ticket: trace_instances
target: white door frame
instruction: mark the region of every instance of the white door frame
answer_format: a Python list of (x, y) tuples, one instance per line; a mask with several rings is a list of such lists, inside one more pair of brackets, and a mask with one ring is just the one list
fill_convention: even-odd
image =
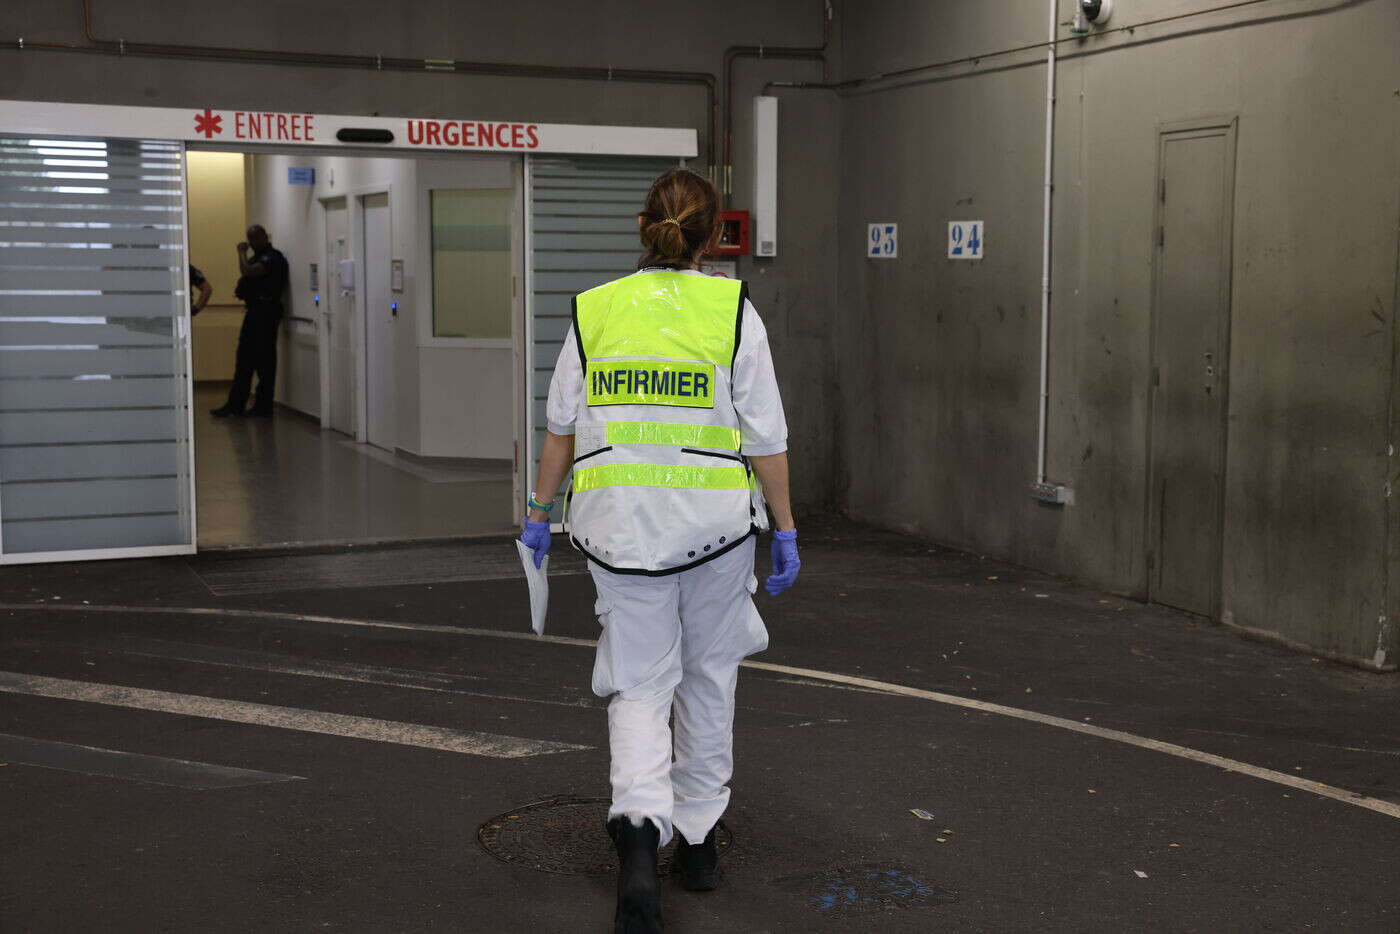
[[(350, 251), (356, 265), (355, 276), (356, 298), (351, 326), (352, 332), (352, 351), (355, 363), (354, 405), (357, 414), (355, 436), (356, 443), (368, 444), (368, 319), (366, 307), (367, 295), (363, 234), (364, 216), (363, 199), (369, 195), (384, 194), (388, 197), (390, 208), (390, 253), (392, 257), (394, 229), (393, 213), (396, 202), (395, 185), (391, 182), (384, 181), (365, 184), (346, 190), (349, 203)], [(397, 447), (397, 414), (395, 420), (395, 443)], [(394, 339), (397, 345), (397, 331)]]
[(514, 345), (514, 434), (513, 505), (519, 509), (534, 488), (532, 419), (527, 407), (533, 405), (533, 379), (534, 365), (533, 342), (533, 227), (530, 208), (533, 194), (530, 167), (531, 156), (524, 153), (514, 169), (520, 173), (517, 189), (516, 209), (519, 213), (520, 224), (513, 225), (521, 243), (520, 272), (521, 296), (514, 309), (518, 315), (512, 329)]
[[(189, 480), (187, 505), (191, 540), (188, 546), (179, 546), (178, 554), (192, 554), (197, 551), (198, 543), (195, 455), (193, 371), (192, 347), (193, 341), (192, 324), (193, 314), (176, 318), (176, 328), (183, 338), (185, 345), (185, 393), (187, 401), (187, 431)], [(190, 245), (189, 238), (188, 143), (182, 146), (180, 163), (184, 196), (182, 200), (182, 256), (185, 266), (189, 264)], [(183, 302), (190, 297), (186, 293)], [(119, 549), (126, 552), (133, 549)]]
[(344, 194), (317, 199), (320, 211), (319, 222), (322, 267), (318, 277), (319, 293), (327, 298), (324, 308), (318, 304), (316, 318), (316, 329), (318, 344), (320, 427), (325, 430), (331, 428), (330, 337), (330, 290), (338, 288), (338, 271), (330, 262), (328, 225), (327, 220), (328, 202), (344, 199)]
[(316, 367), (321, 396), (321, 428), (330, 428), (330, 328), (325, 324), (330, 315), (330, 289), (336, 280), (331, 278), (338, 272), (330, 266), (330, 225), (326, 219), (326, 202), (333, 202), (336, 197), (318, 197), (315, 204), (321, 212), (318, 227), (321, 232), (321, 272), (318, 277), (319, 294), (325, 295), (327, 304), (323, 308), (320, 302), (316, 302)]

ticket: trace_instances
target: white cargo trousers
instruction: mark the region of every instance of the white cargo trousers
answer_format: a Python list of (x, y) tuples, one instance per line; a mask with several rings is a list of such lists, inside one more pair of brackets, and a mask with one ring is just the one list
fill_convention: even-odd
[[(754, 573), (754, 537), (719, 558), (677, 574), (655, 577), (614, 573), (589, 564), (598, 593), (596, 611), (603, 630), (597, 647), (592, 686), (598, 697), (612, 696), (609, 708), (612, 802), (608, 817), (625, 816), (636, 822), (648, 817), (660, 828), (663, 847), (677, 828), (689, 842), (700, 843), (726, 810), (733, 767), (732, 736), (738, 666), (742, 659), (767, 647), (768, 635), (751, 597), (758, 583)], [(669, 722), (674, 711), (674, 742)]]

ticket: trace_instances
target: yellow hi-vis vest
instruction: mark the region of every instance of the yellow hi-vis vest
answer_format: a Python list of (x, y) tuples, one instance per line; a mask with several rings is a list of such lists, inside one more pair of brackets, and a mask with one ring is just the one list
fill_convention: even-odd
[(742, 457), (739, 421), (731, 396), (731, 372), (740, 338), (746, 289), (741, 281), (669, 271), (649, 271), (621, 278), (578, 295), (574, 300), (573, 325), (584, 376), (584, 399), (575, 426), (575, 460), (566, 520), (573, 545), (600, 566), (618, 573), (658, 576), (682, 571), (724, 554), (754, 533), (755, 509), (749, 463)]

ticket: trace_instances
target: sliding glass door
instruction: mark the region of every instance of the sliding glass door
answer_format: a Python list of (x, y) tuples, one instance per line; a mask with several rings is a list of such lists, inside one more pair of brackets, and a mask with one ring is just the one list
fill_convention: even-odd
[(183, 144), (174, 141), (0, 136), (0, 564), (193, 552), (194, 547), (189, 356), (189, 277), (186, 256)]

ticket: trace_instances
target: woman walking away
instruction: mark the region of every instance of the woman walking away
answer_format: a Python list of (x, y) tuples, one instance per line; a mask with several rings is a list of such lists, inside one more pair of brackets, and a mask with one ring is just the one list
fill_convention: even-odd
[(773, 512), (773, 567), (765, 588), (774, 596), (793, 584), (800, 566), (789, 498), (786, 425), (764, 327), (741, 282), (700, 273), (699, 260), (717, 238), (718, 198), (708, 180), (679, 168), (657, 178), (637, 219), (644, 252), (638, 272), (582, 293), (574, 301), (573, 323), (553, 374), (548, 401), (548, 431), (522, 540), (533, 549), (537, 565), (549, 548), (549, 509), (572, 463), (573, 481), (566, 518), (572, 544), (588, 557), (597, 592), (596, 612), (602, 628), (592, 679), (594, 692), (609, 701), (612, 800), (607, 827), (620, 861), (616, 934), (646, 934), (662, 930), (656, 851), (676, 834), (675, 868), (688, 891), (714, 890), (720, 878), (714, 830), (729, 801), (735, 688), (740, 661), (767, 647), (767, 633), (753, 602), (755, 537)]

